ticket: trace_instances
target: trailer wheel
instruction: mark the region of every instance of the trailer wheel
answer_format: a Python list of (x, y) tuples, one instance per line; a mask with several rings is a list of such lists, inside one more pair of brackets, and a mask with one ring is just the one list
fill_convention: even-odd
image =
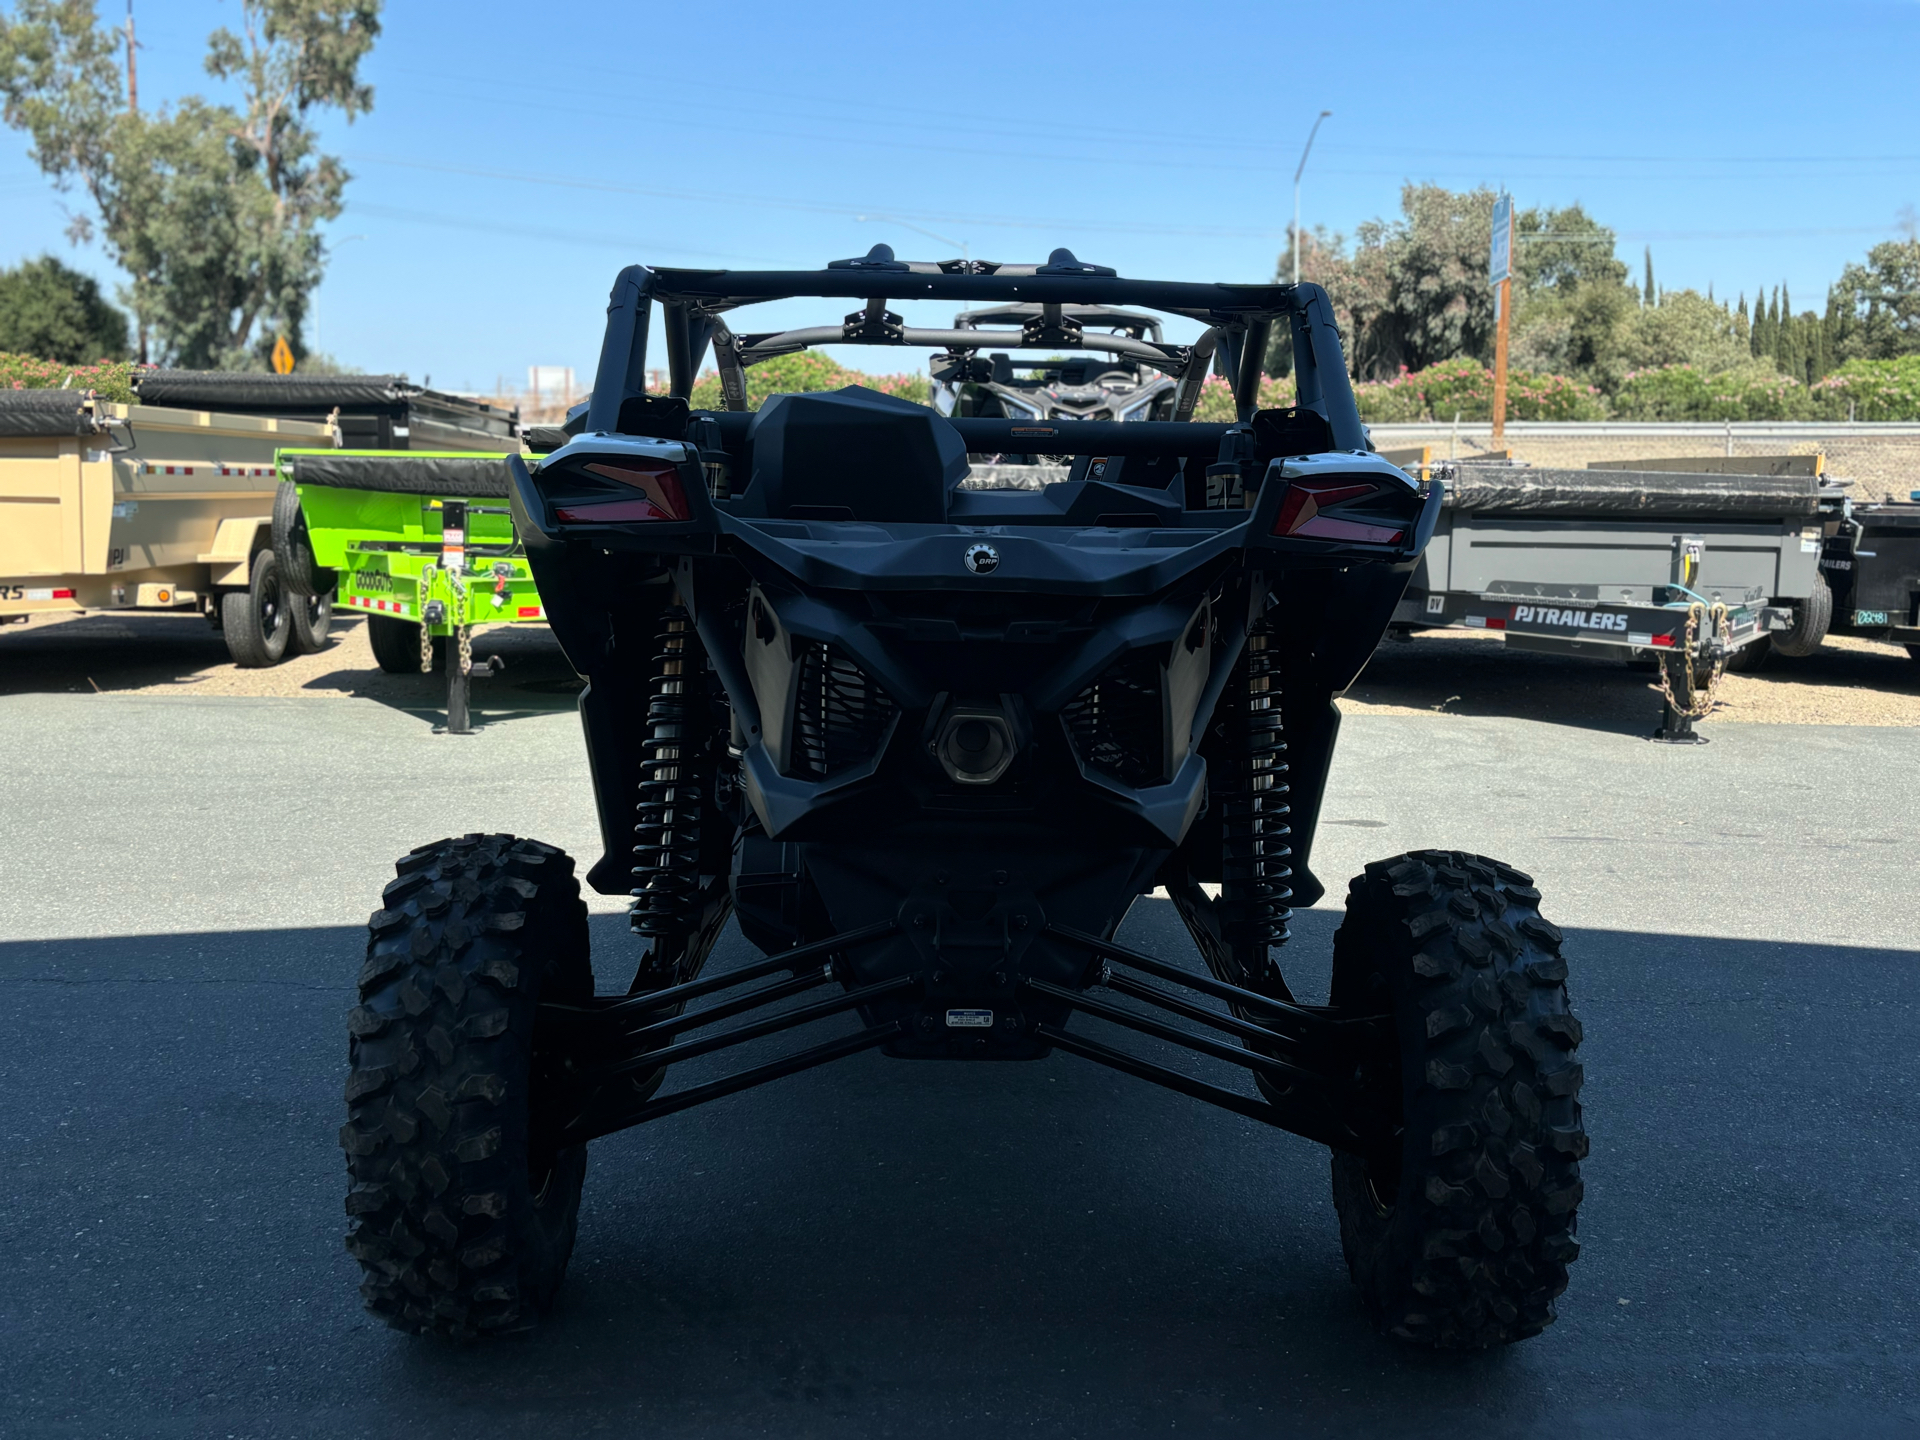
[(553, 1304), (573, 1248), (586, 1158), (585, 1146), (555, 1147), (570, 1057), (539, 1019), (541, 1001), (590, 1002), (593, 992), (585, 909), (570, 859), (556, 848), (506, 835), (472, 835), (424, 846), (401, 859), (373, 917), (357, 1005), (348, 1015), (351, 1069), (347, 1082), (348, 1121), (339, 1134), (352, 1180), (345, 1207), (354, 1220), (345, 1245), (362, 1266), (366, 1308), (399, 1330), (459, 1337), (524, 1329)]
[(289, 594), (287, 601), (291, 622), (290, 645), (296, 654), (313, 654), (325, 648), (331, 629), (333, 614), (333, 594), (329, 591), (305, 597)]
[(338, 584), (337, 572), (317, 566), (296, 486), (289, 480), (278, 484), (273, 510), (271, 533), (273, 549), (282, 571), (284, 585), (289, 594), (298, 597), (332, 594)]
[(1387, 1074), (1402, 1107), (1392, 1146), (1372, 1159), (1335, 1152), (1331, 1176), (1344, 1253), (1366, 1308), (1382, 1332), (1436, 1349), (1478, 1349), (1525, 1339), (1549, 1325), (1576, 1255), (1576, 1208), (1582, 1196), (1579, 1162), (1589, 1151), (1578, 1099), (1583, 1069), (1572, 1059), (1582, 1028), (1569, 1010), (1559, 930), (1541, 917), (1530, 878), (1495, 861), (1455, 852), (1425, 851), (1371, 864), (1350, 886), (1345, 919), (1335, 938), (1332, 1005), (1393, 1012), (1396, 1038), (1362, 1073)]
[(1825, 578), (1817, 572), (1813, 588), (1808, 597), (1794, 607), (1794, 625), (1790, 630), (1772, 633), (1771, 646), (1774, 652), (1784, 656), (1796, 658), (1811, 655), (1818, 649), (1829, 630), (1832, 619), (1833, 597)]
[[(382, 671), (393, 674), (420, 673), (420, 627), (413, 623), (388, 617), (373, 615), (368, 617), (368, 637), (376, 662)], [(446, 649), (444, 637), (434, 637), (430, 642), (433, 671), (444, 671)]]
[(231, 658), (237, 666), (260, 669), (277, 664), (285, 655), (291, 631), (291, 610), (282, 586), (278, 565), (271, 549), (263, 549), (252, 557), (247, 588), (225, 591), (221, 597), (221, 626)]

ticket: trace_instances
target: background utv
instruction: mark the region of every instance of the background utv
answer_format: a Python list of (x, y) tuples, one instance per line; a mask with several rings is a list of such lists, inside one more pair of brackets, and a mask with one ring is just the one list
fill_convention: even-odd
[[(861, 1050), (896, 1056), (1033, 1060), (1059, 1049), (1327, 1144), (1343, 1246), (1366, 1307), (1385, 1331), (1433, 1347), (1478, 1348), (1534, 1335), (1550, 1322), (1572, 1260), (1585, 1140), (1560, 940), (1526, 874), (1478, 856), (1428, 850), (1371, 864), (1350, 886), (1326, 1007), (1298, 1003), (1274, 961), (1294, 902), (1320, 898), (1309, 852), (1339, 718), (1334, 705), (1385, 629), (1441, 502), (1367, 449), (1325, 295), (1318, 287), (1133, 282), (1056, 250), (1046, 265), (902, 262), (883, 247), (815, 273), (625, 269), (616, 280), (593, 399), (566, 443), (531, 469), (515, 460), (511, 506), (556, 634), (589, 687), (580, 700), (605, 850), (586, 878), (599, 892), (630, 892), (639, 966), (625, 995), (596, 995), (573, 862), (537, 841), (474, 834), (407, 855), (374, 917), (351, 1043), (348, 1206), (368, 1307), (402, 1329), (462, 1335), (521, 1327), (555, 1298), (572, 1247), (589, 1140)], [(1097, 351), (1174, 379), (1169, 420), (1113, 421), (942, 415), (868, 390), (780, 396), (745, 414), (743, 370), (764, 358), (823, 343), (935, 347), (937, 367), (968, 376), (981, 350)], [(665, 1089), (673, 1063), (841, 1015), (854, 1029), (702, 1085)], [(1162, 885), (1206, 962), (1202, 973), (1112, 942), (1134, 899)], [(774, 334), (731, 330), (739, 306), (797, 295), (855, 301), (844, 321)], [(961, 489), (970, 454), (1055, 457), (1070, 477), (1039, 490)], [(917, 330), (887, 308), (904, 299), (1020, 309), (1018, 329)], [(1144, 307), (1202, 322), (1194, 345), (1081, 326), (1076, 314), (1103, 305)], [(1129, 1051), (1129, 1031), (1249, 1070), (1255, 1093), (1225, 1088)], [(1299, 405), (1257, 412), (1259, 364), (1274, 325), (1291, 327)], [(701, 968), (730, 914), (767, 959), (708, 978)], [(1189, 419), (1210, 366), (1235, 382), (1236, 424)], [(685, 399), (711, 347), (731, 409), (691, 413)], [(672, 393), (643, 393), (651, 310), (658, 305)]]

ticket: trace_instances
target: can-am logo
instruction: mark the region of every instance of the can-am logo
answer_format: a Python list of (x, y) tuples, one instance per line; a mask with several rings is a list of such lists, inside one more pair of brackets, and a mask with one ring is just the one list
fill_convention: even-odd
[(998, 566), (1000, 559), (997, 549), (992, 544), (978, 543), (968, 547), (963, 556), (963, 562), (967, 569), (976, 575), (985, 575), (994, 571)]
[(1625, 614), (1593, 611), (1516, 605), (1513, 609), (1512, 622), (1581, 629), (1627, 632), (1629, 619)]

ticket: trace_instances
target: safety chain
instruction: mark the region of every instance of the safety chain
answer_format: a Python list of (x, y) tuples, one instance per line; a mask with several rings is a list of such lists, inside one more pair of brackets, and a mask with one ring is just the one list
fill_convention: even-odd
[[(471, 626), (456, 620), (455, 633), (457, 637), (459, 674), (469, 676), (472, 671)], [(463, 618), (467, 615), (466, 602), (467, 594), (458, 566), (447, 571), (454, 594), (458, 617)]]
[[(426, 618), (424, 601), (420, 606), (422, 613), (419, 628), (420, 670), (422, 674), (430, 674), (433, 668), (430, 626)], [(417, 594), (423, 595), (429, 590), (434, 568), (431, 564), (423, 567)]]
[[(1699, 601), (1690, 603), (1681, 653), (1686, 656), (1689, 672), (1689, 703), (1684, 705), (1675, 697), (1670, 676), (1670, 667), (1664, 661), (1658, 669), (1661, 692), (1667, 705), (1678, 715), (1691, 720), (1703, 719), (1711, 713), (1716, 703), (1715, 697), (1731, 651), (1731, 626), (1726, 605), (1717, 601), (1711, 607)], [(1694, 651), (1703, 618), (1708, 620), (1721, 644), (1705, 688), (1696, 688), (1693, 679)]]

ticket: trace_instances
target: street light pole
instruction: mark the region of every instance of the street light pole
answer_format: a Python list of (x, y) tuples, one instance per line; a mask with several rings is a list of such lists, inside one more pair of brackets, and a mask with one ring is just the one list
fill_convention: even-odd
[(1313, 142), (1322, 122), (1333, 113), (1323, 109), (1315, 121), (1303, 150), (1294, 178), (1292, 244), (1292, 283), (1298, 284), (1300, 280), (1300, 189), (1301, 179)]

